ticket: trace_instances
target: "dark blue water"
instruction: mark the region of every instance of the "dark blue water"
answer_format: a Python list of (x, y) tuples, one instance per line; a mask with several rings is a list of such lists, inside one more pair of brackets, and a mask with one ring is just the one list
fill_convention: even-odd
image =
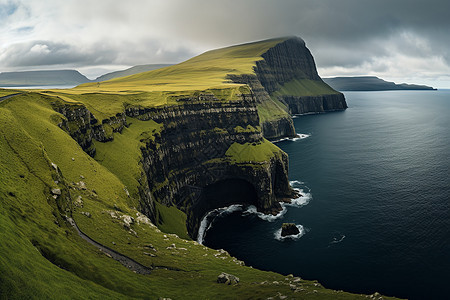
[[(306, 279), (318, 279), (325, 287), (361, 293), (379, 292), (383, 294), (414, 299), (450, 299), (450, 91), (393, 91), (389, 92), (350, 92), (345, 94), (349, 107), (346, 111), (314, 115), (300, 116), (294, 119), (297, 132), (311, 134), (308, 138), (297, 141), (286, 141), (276, 144), (290, 156), (290, 179), (303, 182), (299, 187), (311, 192), (311, 199), (307, 205), (300, 207), (288, 207), (288, 211), (281, 219), (270, 222), (262, 220), (255, 215), (245, 216), (238, 212), (216, 220), (206, 236), (204, 244), (214, 248), (223, 248), (249, 265), (262, 269), (296, 275)], [(296, 241), (279, 241), (274, 238), (274, 234), (284, 221), (304, 225), (306, 233)]]

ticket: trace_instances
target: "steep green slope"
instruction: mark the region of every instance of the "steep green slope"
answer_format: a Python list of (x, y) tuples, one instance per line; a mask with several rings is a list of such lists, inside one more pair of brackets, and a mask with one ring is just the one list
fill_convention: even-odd
[[(124, 183), (132, 185), (133, 178), (124, 177), (120, 171), (110, 172), (121, 166), (112, 166), (116, 155), (122, 156), (122, 152), (112, 153), (102, 150), (103, 165), (86, 154), (74, 140), (57, 125), (65, 118), (54, 110), (56, 98), (37, 93), (26, 93), (0, 102), (0, 177), (0, 240), (0, 298), (10, 299), (23, 298), (51, 298), (97, 299), (148, 298), (169, 297), (173, 299), (236, 298), (265, 298), (280, 295), (312, 299), (361, 299), (365, 297), (325, 289), (316, 283), (241, 266), (240, 262), (225, 253), (206, 248), (192, 241), (183, 240), (174, 235), (167, 235), (161, 232), (136, 210), (137, 201), (131, 193), (128, 197)], [(95, 240), (154, 269), (150, 275), (140, 275), (129, 270), (81, 238), (65, 219), (65, 215), (72, 216), (85, 233)], [(130, 121), (130, 128), (115, 138), (116, 146), (133, 148), (137, 146), (142, 136), (147, 139), (158, 127), (153, 121)], [(240, 278), (240, 283), (234, 287), (216, 283), (217, 275), (222, 272), (232, 273)], [(113, 161), (106, 163), (107, 157)], [(130, 161), (131, 165), (139, 164)], [(128, 222), (132, 216), (134, 221)]]
[[(195, 197), (197, 192), (218, 184), (225, 188), (231, 177), (252, 187), (260, 211), (274, 212), (280, 198), (288, 198), (291, 194), (287, 173), (288, 159), (286, 154), (263, 137), (261, 130), (266, 134), (291, 136), (294, 130), (289, 115), (295, 104), (306, 105), (300, 97), (312, 97), (318, 108), (322, 108), (327, 94), (339, 95), (322, 82), (316, 72), (313, 60), (301, 39), (281, 38), (210, 51), (178, 65), (99, 83), (88, 83), (73, 89), (26, 92), (0, 101), (0, 254), (0, 298), (93, 298), (108, 298), (236, 299), (280, 297), (307, 299), (362, 299), (367, 297), (325, 289), (318, 283), (246, 267), (224, 251), (209, 249), (193, 241), (201, 219), (207, 211), (224, 205), (207, 197)], [(152, 270), (150, 275), (138, 274), (79, 236), (69, 221), (72, 217), (82, 232), (97, 242)], [(216, 278), (223, 271), (241, 278), (239, 284), (230, 286), (217, 283)]]

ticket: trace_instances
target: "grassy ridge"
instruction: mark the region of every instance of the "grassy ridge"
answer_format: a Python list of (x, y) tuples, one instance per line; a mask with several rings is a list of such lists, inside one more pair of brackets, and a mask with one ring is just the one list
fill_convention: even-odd
[(257, 61), (262, 59), (261, 55), (270, 48), (286, 39), (274, 39), (209, 51), (179, 64), (151, 71), (114, 79), (98, 83), (91, 83), (83, 84), (75, 88), (66, 90), (53, 90), (41, 91), (49, 95), (58, 96), (67, 101), (80, 102), (87, 106), (96, 117), (101, 120), (123, 111), (124, 105), (132, 105), (150, 107), (179, 104), (178, 99), (198, 96), (200, 94), (214, 95), (218, 100), (227, 101), (240, 100), (239, 95), (244, 93), (249, 94), (250, 90), (246, 85), (231, 83), (227, 78), (227, 74), (254, 74), (253, 67)]

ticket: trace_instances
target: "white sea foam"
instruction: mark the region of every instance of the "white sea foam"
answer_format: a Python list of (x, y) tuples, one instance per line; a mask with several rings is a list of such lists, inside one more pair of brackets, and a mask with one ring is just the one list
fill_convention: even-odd
[(199, 228), (197, 237), (197, 241), (199, 244), (203, 244), (204, 238), (207, 231), (212, 227), (213, 221), (214, 221), (216, 217), (225, 215), (238, 211), (242, 210), (242, 205), (237, 204), (226, 207), (220, 208), (218, 208), (213, 210), (209, 212), (205, 215), (201, 221)]
[(301, 196), (297, 198), (291, 200), (291, 203), (286, 203), (286, 205), (291, 206), (296, 206), (298, 207), (303, 206), (308, 204), (312, 198), (312, 197), (311, 193), (306, 192), (302, 189), (296, 188), (294, 188)]
[(297, 180), (294, 180), (289, 182), (291, 186), (296, 191), (300, 194), (300, 197), (291, 200), (291, 203), (287, 203), (286, 205), (291, 206), (296, 206), (298, 207), (303, 206), (308, 204), (312, 198), (312, 196), (309, 190), (304, 184), (305, 183)]
[(345, 238), (346, 236), (343, 234), (342, 233), (340, 237), (334, 237), (332, 241), (331, 240), (330, 244), (334, 244), (342, 242)]
[(281, 228), (277, 230), (274, 234), (275, 239), (280, 240), (278, 241), (291, 240), (297, 240), (302, 237), (305, 233), (305, 228), (301, 225), (297, 225), (295, 226), (299, 229), (299, 233), (296, 235), (291, 235), (283, 237), (281, 235)]
[(291, 138), (285, 137), (287, 138), (282, 138), (278, 140), (272, 141), (272, 143), (277, 143), (283, 141), (289, 140), (290, 141), (296, 141), (301, 140), (307, 138), (311, 136), (310, 134), (306, 134), (300, 133), (302, 134), (297, 134), (295, 137)]
[(287, 208), (285, 207), (284, 203), (280, 203), (282, 207), (282, 211), (281, 211), (276, 215), (266, 214), (259, 212), (258, 212), (256, 207), (252, 205), (247, 208), (244, 212), (243, 215), (248, 215), (253, 214), (257, 216), (261, 219), (267, 221), (272, 222), (280, 218), (287, 212)]
[(300, 133), (302, 134), (297, 134), (297, 137), (293, 138), (292, 137), (292, 141), (296, 141), (307, 138), (311, 136), (310, 134), (304, 134)]
[(305, 183), (304, 182), (296, 180), (292, 180), (294, 181), (289, 181), (290, 185), (293, 187), (297, 187), (297, 185), (301, 185)]

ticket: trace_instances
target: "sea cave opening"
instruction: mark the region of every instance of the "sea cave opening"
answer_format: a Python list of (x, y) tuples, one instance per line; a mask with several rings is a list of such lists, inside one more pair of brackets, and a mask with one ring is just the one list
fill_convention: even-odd
[(200, 201), (197, 202), (192, 211), (192, 217), (196, 220), (193, 222), (189, 222), (192, 227), (188, 228), (190, 233), (193, 238), (197, 238), (199, 230), (201, 225), (201, 221), (211, 212), (215, 210), (237, 204), (248, 205), (257, 205), (258, 199), (258, 195), (254, 186), (246, 180), (237, 178), (230, 178), (228, 179), (221, 180), (207, 186), (203, 189)]

